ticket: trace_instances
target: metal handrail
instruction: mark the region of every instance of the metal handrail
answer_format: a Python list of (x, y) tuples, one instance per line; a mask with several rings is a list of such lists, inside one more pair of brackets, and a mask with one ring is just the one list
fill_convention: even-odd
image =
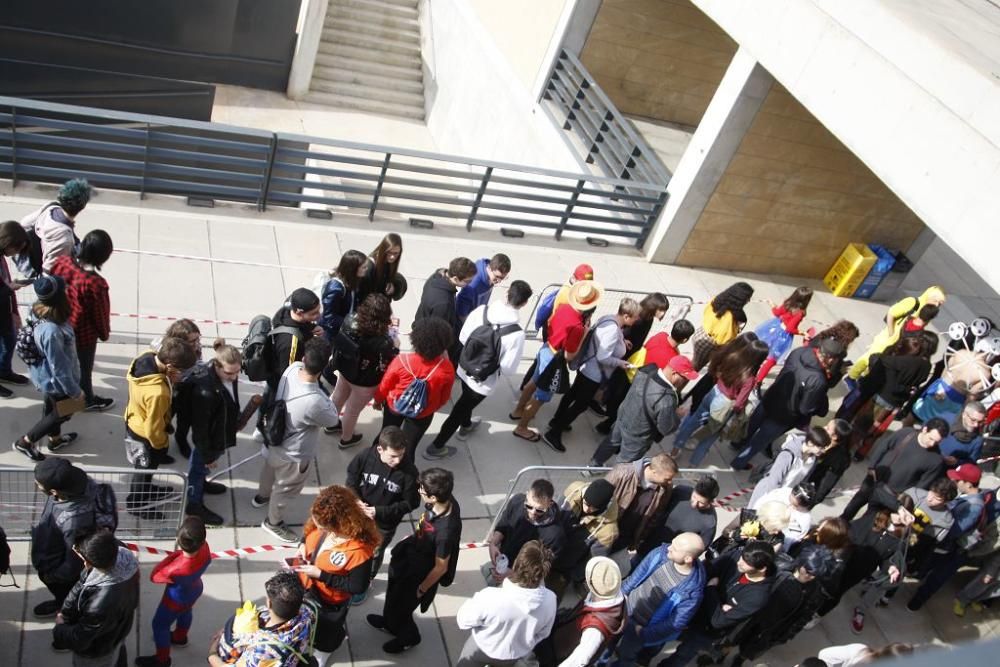
[(550, 230), (558, 240), (567, 232), (618, 240), (629, 240), (641, 248), (668, 197), (662, 183), (578, 173), (288, 133), (275, 133), (214, 123), (98, 109), (0, 96), (0, 176), (9, 176), (16, 188), (18, 181), (56, 182), (76, 176), (86, 177), (96, 185), (139, 192), (141, 199), (148, 193), (190, 196), (255, 204), (260, 212), (270, 205), (297, 207), (307, 204), (362, 209), (372, 221), (377, 211), (460, 219), (469, 231), (476, 224), (507, 226)]

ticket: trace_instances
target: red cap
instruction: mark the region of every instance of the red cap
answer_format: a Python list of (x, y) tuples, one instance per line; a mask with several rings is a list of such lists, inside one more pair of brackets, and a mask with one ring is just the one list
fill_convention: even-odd
[(980, 468), (976, 465), (971, 463), (964, 463), (952, 470), (947, 470), (947, 476), (954, 481), (963, 481), (978, 486), (981, 480), (982, 472)]
[(587, 264), (581, 264), (574, 269), (573, 277), (577, 280), (594, 280), (594, 272), (593, 267)]
[(687, 379), (693, 381), (698, 379), (699, 374), (694, 368), (691, 361), (686, 357), (682, 355), (676, 355), (669, 360), (668, 366), (673, 370)]

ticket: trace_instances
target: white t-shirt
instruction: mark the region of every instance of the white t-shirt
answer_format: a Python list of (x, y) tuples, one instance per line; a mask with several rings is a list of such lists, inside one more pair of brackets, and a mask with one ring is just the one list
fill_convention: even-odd
[(830, 667), (851, 667), (858, 664), (867, 654), (868, 647), (865, 644), (857, 643), (845, 645), (829, 647), (820, 651), (817, 657), (825, 662)]

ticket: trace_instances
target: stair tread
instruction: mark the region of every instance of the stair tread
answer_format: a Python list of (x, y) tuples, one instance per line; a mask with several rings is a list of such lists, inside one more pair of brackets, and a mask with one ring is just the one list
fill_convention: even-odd
[(347, 94), (363, 98), (371, 98), (402, 103), (408, 103), (422, 106), (424, 102), (424, 97), (422, 93), (372, 87), (363, 84), (343, 81), (336, 81), (314, 80), (310, 88), (311, 91), (316, 91)]
[(416, 80), (385, 76), (341, 67), (325, 67), (317, 66), (314, 70), (314, 79), (355, 83), (380, 88), (410, 92), (421, 95), (423, 94), (423, 84), (421, 80)]
[(388, 15), (416, 19), (419, 17), (419, 11), (416, 6), (408, 7), (397, 4), (385, 2), (381, 0), (341, 0), (330, 5), (328, 9), (328, 14), (338, 7), (356, 7), (365, 9), (368, 11), (382, 13)]
[(415, 44), (392, 42), (387, 42), (374, 36), (362, 34), (355, 34), (341, 30), (325, 29), (321, 35), (320, 48), (326, 45), (342, 44), (359, 46), (363, 48), (379, 49), (406, 54), (412, 54), (419, 57), (421, 51), (419, 44)]
[(382, 38), (407, 43), (414, 43), (419, 44), (420, 38), (419, 29), (415, 26), (410, 30), (401, 29), (367, 22), (360, 20), (340, 17), (334, 18), (328, 17), (324, 22), (324, 30), (337, 30), (348, 31), (365, 35), (371, 35)]
[(373, 112), (391, 116), (408, 118), (418, 120), (423, 120), (425, 116), (423, 108), (410, 105), (354, 97), (349, 95), (335, 94), (311, 91), (303, 98), (308, 102), (343, 108), (353, 108), (369, 112)]
[(332, 56), (328, 54), (317, 54), (315, 68), (341, 69), (409, 81), (422, 82), (423, 78), (422, 69), (418, 61), (412, 68), (346, 56)]

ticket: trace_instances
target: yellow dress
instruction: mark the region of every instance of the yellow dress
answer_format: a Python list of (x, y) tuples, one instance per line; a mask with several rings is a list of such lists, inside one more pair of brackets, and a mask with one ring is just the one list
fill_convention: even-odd
[(945, 299), (944, 294), (940, 287), (932, 286), (927, 289), (918, 297), (906, 297), (891, 306), (886, 319), (889, 323), (876, 335), (866, 352), (853, 363), (848, 374), (849, 379), (857, 380), (863, 375), (867, 373), (870, 357), (875, 354), (880, 354), (898, 341), (908, 318), (917, 312), (933, 298), (943, 303)]

